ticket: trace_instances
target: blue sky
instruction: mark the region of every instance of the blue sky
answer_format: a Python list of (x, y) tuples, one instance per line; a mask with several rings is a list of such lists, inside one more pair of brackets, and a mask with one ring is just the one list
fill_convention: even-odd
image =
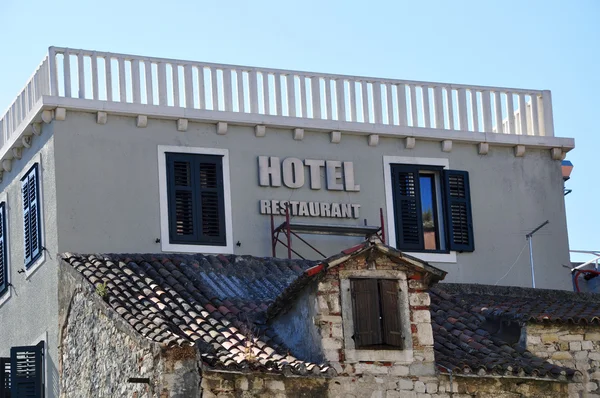
[(576, 167), (567, 186), (574, 190), (566, 199), (571, 249), (600, 249), (600, 191), (599, 170), (600, 128), (597, 115), (600, 110), (600, 2), (594, 0), (566, 1), (533, 0), (521, 1), (370, 1), (366, 2), (321, 0), (289, 1), (149, 1), (105, 0), (95, 5), (83, 5), (83, 1), (67, 0), (44, 1), (0, 0), (0, 113), (5, 111), (40, 62), (50, 45), (194, 60), (405, 79), (552, 90), (556, 136), (575, 137), (577, 148), (567, 155)]

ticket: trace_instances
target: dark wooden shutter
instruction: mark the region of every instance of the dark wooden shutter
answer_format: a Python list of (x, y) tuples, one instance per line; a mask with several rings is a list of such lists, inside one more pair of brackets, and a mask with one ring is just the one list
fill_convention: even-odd
[(11, 375), (10, 368), (10, 363), (11, 361), (9, 357), (5, 358), (0, 358), (0, 398), (11, 398), (10, 387), (10, 379)]
[(420, 199), (419, 174), (418, 168), (405, 165), (392, 165), (392, 176), (394, 203), (395, 222), (397, 239), (397, 248), (403, 250), (422, 250), (424, 246), (422, 227), (422, 219)]
[(26, 268), (31, 266), (36, 259), (41, 255), (41, 233), (39, 201), (38, 182), (38, 166), (37, 162), (21, 180), (22, 186), (23, 215), (24, 225), (24, 260)]
[(379, 288), (383, 326), (382, 330), (383, 342), (384, 344), (398, 347), (403, 347), (403, 342), (401, 324), (400, 311), (398, 303), (399, 298), (397, 281), (393, 280), (379, 280)]
[(378, 286), (376, 279), (351, 279), (351, 291), (353, 303), (354, 339), (356, 347), (361, 347), (382, 344), (381, 325), (381, 316), (379, 303)]
[(44, 398), (44, 342), (42, 341), (35, 346), (11, 347), (11, 398)]
[[(7, 258), (6, 235), (6, 205), (3, 201), (0, 205), (0, 295), (7, 291), (9, 282), (8, 279)], [(3, 396), (0, 394), (0, 398)]]
[(169, 224), (170, 239), (171, 243), (225, 245), (226, 236), (225, 231), (224, 198), (222, 162), (222, 156), (166, 153), (169, 212)]
[(446, 213), (448, 228), (448, 233), (449, 249), (459, 251), (473, 251), (474, 247), (473, 224), (472, 219), (469, 180), (468, 172), (464, 171), (450, 170), (446, 170), (444, 174), (445, 179)]

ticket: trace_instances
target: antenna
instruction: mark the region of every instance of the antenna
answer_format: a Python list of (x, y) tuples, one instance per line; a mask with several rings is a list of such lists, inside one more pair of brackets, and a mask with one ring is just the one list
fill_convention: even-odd
[(546, 220), (545, 222), (541, 224), (525, 236), (529, 243), (530, 259), (530, 260), (532, 279), (532, 288), (536, 288), (535, 283), (534, 262), (532, 244), (532, 240), (533, 234), (534, 234), (546, 225), (549, 224), (549, 220)]

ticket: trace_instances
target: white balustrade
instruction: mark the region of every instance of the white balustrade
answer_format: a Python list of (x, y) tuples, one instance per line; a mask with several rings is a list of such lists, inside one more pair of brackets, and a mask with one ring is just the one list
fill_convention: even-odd
[(539, 136), (553, 136), (552, 103), (549, 91), (502, 88), (347, 76), (196, 62), (51, 47), (47, 57), (0, 121), (1, 141), (6, 142), (43, 95), (91, 100), (207, 110), (341, 121), (351, 123), (367, 123), (392, 126)]

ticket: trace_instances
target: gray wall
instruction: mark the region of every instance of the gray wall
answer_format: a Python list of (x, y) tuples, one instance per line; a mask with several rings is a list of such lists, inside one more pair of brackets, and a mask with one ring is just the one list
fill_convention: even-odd
[[(266, 137), (256, 138), (252, 127), (230, 126), (226, 135), (217, 135), (213, 124), (190, 123), (188, 132), (177, 132), (175, 121), (149, 119), (148, 128), (136, 128), (135, 118), (110, 115), (106, 125), (96, 124), (94, 114), (68, 111), (66, 122), (54, 122), (55, 132), (59, 250), (81, 252), (158, 252), (162, 247), (154, 241), (160, 237), (160, 228), (157, 145), (173, 145), (229, 149), (231, 172), (233, 219), (233, 241), (242, 245), (234, 248), (237, 254), (270, 255), (269, 217), (259, 214), (259, 199), (277, 199), (361, 203), (361, 220), (319, 220), (319, 222), (360, 224), (365, 217), (370, 224), (379, 225), (379, 208), (385, 208), (384, 184), (382, 160), (383, 155), (448, 158), (451, 169), (467, 170), (470, 174), (475, 238), (475, 252), (458, 254), (457, 264), (441, 263), (435, 265), (449, 272), (448, 281), (528, 286), (531, 282), (528, 251), (524, 250), (526, 233), (548, 218), (551, 223), (534, 237), (537, 287), (570, 289), (570, 277), (561, 264), (569, 264), (568, 243), (560, 166), (560, 162), (551, 160), (548, 150), (528, 149), (524, 158), (514, 158), (513, 148), (492, 146), (488, 155), (479, 156), (475, 145), (455, 142), (451, 153), (443, 153), (438, 142), (417, 141), (416, 149), (406, 150), (401, 139), (381, 138), (378, 147), (369, 147), (364, 136), (343, 135), (341, 144), (330, 144), (329, 134), (306, 131), (304, 141), (294, 141), (290, 130), (267, 129)], [(361, 185), (361, 192), (355, 193), (310, 190), (308, 186), (298, 189), (259, 187), (257, 159), (258, 155), (353, 161), (357, 183)], [(361, 239), (342, 237), (314, 237), (310, 239), (329, 256), (356, 243)], [(281, 246), (277, 255), (284, 256), (285, 250)], [(501, 280), (514, 262), (514, 268)], [(302, 250), (314, 258), (310, 251)]]
[[(0, 308), (0, 356), (10, 356), (10, 347), (36, 344), (41, 336), (47, 333), (48, 356), (47, 361), (47, 397), (58, 397), (58, 365), (57, 340), (58, 336), (57, 267), (56, 254), (58, 250), (56, 227), (56, 198), (54, 164), (54, 148), (53, 125), (44, 125), (42, 135), (34, 138), (32, 147), (24, 150), (22, 159), (13, 161), (11, 172), (4, 172), (0, 189), (7, 194), (8, 204), (8, 217), (9, 224), (8, 233), (10, 245), (9, 249), (11, 296)], [(22, 198), (20, 178), (26, 173), (37, 157), (41, 153), (41, 174), (43, 202), (45, 259), (39, 268), (28, 277), (18, 271), (24, 269)]]

